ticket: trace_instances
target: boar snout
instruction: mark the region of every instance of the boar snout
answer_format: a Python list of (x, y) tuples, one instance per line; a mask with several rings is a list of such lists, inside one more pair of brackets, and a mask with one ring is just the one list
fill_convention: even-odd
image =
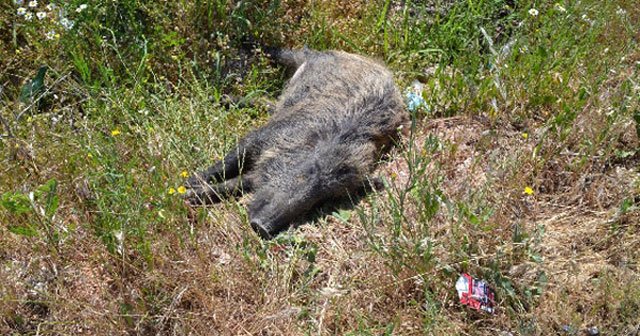
[(279, 233), (287, 229), (291, 224), (296, 222), (306, 215), (309, 211), (317, 202), (317, 197), (309, 193), (313, 186), (301, 186), (290, 191), (287, 188), (283, 191), (273, 192), (268, 191), (258, 192), (249, 206), (249, 212), (250, 224), (254, 231), (264, 238), (268, 239), (274, 237)]
[(251, 219), (250, 224), (253, 230), (263, 239), (268, 240), (272, 238), (273, 234), (269, 229), (264, 227), (263, 222), (259, 219)]
[(265, 200), (259, 200), (254, 202), (249, 212), (250, 224), (253, 230), (263, 239), (270, 239), (274, 237), (279, 233), (287, 228), (292, 218), (290, 211), (283, 210), (278, 204), (274, 204)]

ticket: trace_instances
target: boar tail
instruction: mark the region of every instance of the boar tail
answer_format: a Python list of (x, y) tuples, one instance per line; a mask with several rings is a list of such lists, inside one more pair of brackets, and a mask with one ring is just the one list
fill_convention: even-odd
[(315, 51), (309, 49), (305, 46), (304, 48), (296, 50), (272, 46), (265, 45), (251, 38), (246, 38), (241, 44), (241, 48), (248, 51), (252, 51), (259, 48), (274, 62), (284, 66), (290, 71), (294, 71), (304, 63)]
[(306, 48), (295, 50), (281, 48), (275, 47), (265, 47), (264, 49), (267, 55), (274, 61), (290, 69), (295, 70), (305, 62), (309, 57), (309, 55), (312, 51)]

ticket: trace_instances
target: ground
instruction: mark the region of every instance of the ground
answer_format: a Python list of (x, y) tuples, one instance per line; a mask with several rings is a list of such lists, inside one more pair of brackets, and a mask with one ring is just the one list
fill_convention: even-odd
[[(639, 10), (634, 1), (490, 2), (456, 1), (280, 1), (113, 2), (99, 0), (83, 6), (81, 2), (8, 2), (0, 5), (0, 220), (0, 335), (308, 335), (584, 335), (597, 329), (602, 335), (637, 335), (640, 331), (640, 237), (640, 93)], [(261, 52), (260, 44), (297, 48), (339, 49), (375, 58), (390, 67), (404, 96), (418, 80), (421, 104), (411, 111), (412, 123), (405, 136), (370, 176), (382, 178), (384, 187), (359, 199), (320, 209), (317, 217), (267, 242), (251, 231), (246, 210), (251, 194), (208, 207), (188, 207), (181, 197), (187, 177), (224, 155), (240, 137), (269, 119), (266, 109), (228, 104), (225, 96), (277, 98), (287, 75)], [(497, 309), (493, 315), (475, 311), (459, 304), (454, 284), (462, 272), (486, 280), (496, 293)]]

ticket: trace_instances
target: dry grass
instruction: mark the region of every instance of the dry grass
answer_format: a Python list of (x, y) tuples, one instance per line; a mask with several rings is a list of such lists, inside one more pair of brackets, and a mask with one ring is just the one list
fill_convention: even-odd
[[(585, 201), (576, 206), (570, 197), (564, 205), (553, 195), (522, 196), (520, 182), (509, 175), (509, 166), (531, 153), (530, 139), (523, 139), (520, 132), (494, 128), (479, 120), (458, 117), (434, 120), (422, 125), (414, 140), (420, 149), (427, 134), (438, 137), (442, 144), (429, 164), (424, 176), (443, 176), (442, 190), (447, 199), (468, 199), (478, 192), (500, 204), (494, 218), (500, 219), (490, 231), (467, 232), (469, 240), (480, 248), (473, 256), (456, 255), (451, 244), (458, 244), (461, 219), (438, 215), (429, 225), (434, 262), (432, 268), (420, 271), (404, 267), (398, 274), (387, 259), (371, 249), (371, 241), (357, 216), (346, 222), (331, 215), (312, 225), (305, 225), (283, 241), (264, 243), (249, 232), (235, 205), (229, 202), (191, 215), (190, 228), (194, 234), (186, 236), (178, 232), (155, 232), (151, 252), (154, 260), (144, 268), (128, 263), (128, 258), (110, 254), (82, 228), (73, 233), (58, 256), (41, 253), (48, 247), (29, 248), (13, 235), (2, 235), (3, 257), (7, 262), (0, 273), (4, 296), (9, 298), (3, 316), (28, 316), (29, 321), (21, 326), (5, 324), (7, 330), (46, 330), (50, 333), (101, 334), (179, 334), (216, 332), (222, 334), (302, 334), (306, 331), (321, 334), (342, 334), (360, 328), (376, 334), (393, 322), (395, 334), (422, 334), (428, 318), (429, 333), (492, 334), (499, 330), (508, 331), (518, 327), (508, 316), (509, 307), (501, 307), (497, 316), (474, 314), (457, 305), (453, 286), (457, 273), (448, 273), (447, 269), (481, 270), (500, 253), (514, 261), (504, 275), (516, 285), (533, 283), (542, 270), (549, 280), (542, 294), (524, 314), (538, 334), (552, 333), (566, 323), (581, 329), (593, 325), (631, 332), (636, 322), (630, 314), (627, 327), (607, 325), (609, 314), (623, 314), (624, 304), (638, 304), (630, 297), (640, 289), (637, 265), (639, 247), (637, 214), (619, 215), (616, 208)], [(527, 229), (542, 228), (545, 232), (532, 245), (544, 262), (516, 258), (519, 246), (511, 241), (513, 219)], [(619, 195), (632, 194), (634, 186), (629, 183), (638, 172), (614, 165), (593, 182), (606, 190), (614, 187)], [(400, 189), (409, 182), (406, 158), (399, 151), (379, 172)], [(361, 206), (364, 213), (370, 213), (372, 200), (382, 214), (373, 234), (388, 238), (385, 193), (372, 197)], [(404, 214), (410, 218), (419, 218), (416, 208), (408, 204)], [(438, 308), (431, 316), (429, 304), (436, 302)], [(614, 283), (628, 283), (624, 288)], [(510, 305), (501, 298), (500, 305)]]
[[(13, 133), (0, 141), (0, 195), (27, 195), (50, 179), (56, 179), (59, 205), (50, 215), (43, 195), (37, 195), (24, 214), (0, 205), (0, 334), (17, 335), (517, 335), (583, 334), (592, 325), (609, 335), (637, 335), (640, 331), (640, 218), (639, 125), (632, 117), (640, 108), (638, 28), (639, 10), (631, 0), (609, 5), (594, 0), (559, 4), (494, 2), (322, 1), (288, 0), (273, 8), (266, 3), (207, 1), (184, 7), (165, 2), (122, 2), (118, 12), (154, 22), (151, 32), (141, 19), (124, 28), (118, 25), (121, 18), (88, 10), (81, 37), (63, 37), (58, 47), (26, 41), (45, 28), (20, 31), (15, 43), (3, 27), (0, 32), (0, 56), (12, 58), (0, 71), (0, 115)], [(242, 54), (235, 46), (245, 30), (253, 36), (289, 45), (357, 51), (388, 62), (402, 86), (416, 78), (424, 82), (427, 107), (414, 113), (412, 133), (382, 162), (374, 174), (386, 180), (385, 189), (337, 209), (325, 207), (314, 220), (267, 242), (259, 239), (247, 224), (246, 206), (252, 195), (204, 208), (187, 208), (178, 195), (166, 193), (183, 183), (182, 171), (193, 171), (220, 157), (242, 134), (266, 121), (265, 111), (220, 105), (220, 94), (277, 96), (283, 74), (258, 56)], [(496, 315), (480, 314), (458, 304), (454, 284), (461, 271), (486, 279), (497, 291), (498, 307)], [(45, 58), (52, 69), (46, 83), (52, 94), (42, 98), (48, 105), (28, 108), (18, 99), (22, 77)], [(98, 23), (127, 31), (120, 44), (104, 40)], [(12, 4), (0, 5), (1, 22), (15, 22)], [(198, 21), (197, 26), (167, 18), (166, 10)], [(478, 30), (483, 26), (495, 40), (491, 43)], [(148, 37), (148, 51), (137, 46)], [(100, 2), (104, 12), (117, 7)], [(511, 53), (499, 48), (512, 41)], [(94, 70), (90, 81), (82, 66)], [(535, 5), (539, 15), (528, 14)]]

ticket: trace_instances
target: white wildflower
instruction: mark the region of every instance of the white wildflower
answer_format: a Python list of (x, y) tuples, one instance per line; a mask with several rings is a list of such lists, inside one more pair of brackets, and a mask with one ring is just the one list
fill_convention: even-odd
[(581, 17), (581, 19), (590, 24), (593, 25), (595, 21), (591, 20), (587, 15), (588, 14), (583, 14)]
[(63, 17), (64, 18), (60, 19), (60, 25), (67, 30), (69, 30), (73, 28), (74, 26), (74, 21), (68, 19)]
[(116, 247), (117, 251), (121, 254), (123, 253), (123, 246), (125, 235), (124, 237), (124, 233), (121, 229), (121, 231), (118, 231), (114, 232), (114, 236), (116, 239), (117, 246)]
[(26, 12), (26, 8), (22, 7), (19, 7), (17, 10), (17, 15), (21, 16), (25, 15), (27, 11)]
[(36, 15), (37, 18), (41, 20), (45, 18), (46, 18), (47, 14), (46, 12), (37, 12)]
[(28, 5), (29, 7), (34, 8), (38, 6), (38, 2), (35, 0), (33, 0), (29, 2)]
[(124, 238), (124, 235), (123, 231), (117, 231), (114, 233), (114, 237), (120, 242), (122, 242)]
[(533, 8), (532, 8), (527, 12), (531, 15), (534, 16), (538, 16), (539, 12), (537, 9)]
[(56, 8), (56, 5), (53, 3), (51, 3), (47, 5), (46, 8), (47, 10), (52, 11)]
[(25, 19), (25, 20), (30, 21), (32, 20), (33, 16), (34, 15), (30, 12), (28, 12), (24, 15)]
[(77, 13), (79, 13), (86, 9), (88, 6), (85, 4), (81, 4), (76, 10)]
[(48, 40), (52, 40), (54, 39), (56, 35), (55, 31), (52, 30), (48, 32), (45, 35), (46, 39)]

